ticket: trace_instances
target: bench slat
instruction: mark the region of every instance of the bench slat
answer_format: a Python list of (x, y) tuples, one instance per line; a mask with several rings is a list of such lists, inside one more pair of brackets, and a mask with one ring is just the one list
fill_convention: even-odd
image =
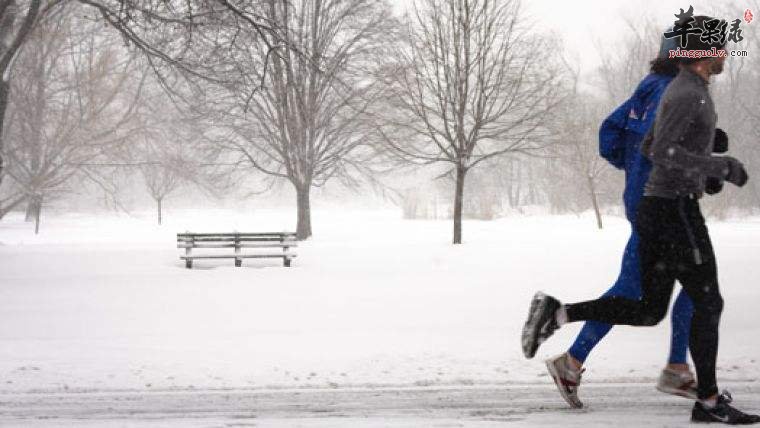
[(281, 243), (263, 244), (248, 244), (240, 243), (242, 244), (222, 243), (192, 243), (187, 242), (183, 243), (178, 243), (176, 248), (236, 248), (234, 247), (243, 248), (286, 248), (297, 247), (298, 245), (294, 243), (291, 244), (287, 243), (279, 244)]
[(295, 254), (258, 254), (254, 255), (200, 255), (184, 256), (180, 256), (180, 259), (184, 260), (201, 259), (232, 259), (255, 258), (294, 258), (298, 256)]
[(287, 232), (278, 233), (277, 231), (273, 233), (177, 233), (177, 237), (189, 238), (190, 237), (241, 237), (245, 236), (250, 237), (270, 237), (291, 236), (295, 237), (297, 235), (295, 233)]
[(177, 241), (180, 242), (236, 242), (234, 241), (243, 242), (299, 242), (295, 240), (274, 238), (262, 237), (264, 238), (244, 238), (246, 237), (238, 238), (230, 237), (218, 238), (214, 238), (205, 237), (201, 238), (178, 238)]

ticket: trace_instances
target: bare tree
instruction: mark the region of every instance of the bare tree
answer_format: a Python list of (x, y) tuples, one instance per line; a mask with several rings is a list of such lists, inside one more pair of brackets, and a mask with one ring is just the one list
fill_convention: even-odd
[(559, 158), (574, 183), (582, 183), (591, 206), (594, 211), (598, 228), (602, 229), (603, 225), (598, 194), (600, 182), (610, 170), (608, 163), (599, 155), (598, 131), (599, 125), (603, 119), (605, 107), (603, 101), (595, 99), (593, 95), (579, 92), (578, 86), (579, 78), (579, 71), (571, 71), (573, 85), (572, 95), (566, 99), (558, 113), (560, 119), (555, 123), (559, 141), (552, 149), (553, 155)]
[(598, 193), (601, 181), (610, 169), (605, 160), (599, 155), (598, 142), (598, 125), (601, 121), (602, 104), (593, 102), (590, 96), (586, 95), (567, 105), (561, 121), (562, 127), (559, 132), (560, 142), (553, 148), (553, 152), (559, 157), (567, 172), (566, 179), (570, 178), (572, 183), (582, 183), (589, 202), (595, 214), (598, 229), (603, 229), (603, 224)]
[[(207, 174), (202, 144), (201, 144), (204, 122), (162, 101), (163, 97), (160, 90), (153, 85), (145, 89), (148, 94), (143, 99), (138, 112), (140, 124), (138, 141), (130, 145), (128, 161), (120, 166), (127, 167), (136, 166), (142, 177), (149, 194), (156, 203), (158, 225), (163, 223), (163, 208), (165, 199), (184, 185), (190, 185), (212, 195), (215, 186), (209, 182), (214, 178)], [(216, 179), (216, 184), (220, 184), (220, 180)]]
[(601, 63), (597, 73), (599, 77), (601, 86), (608, 97), (609, 106), (620, 104), (620, 100), (628, 99), (644, 75), (648, 74), (650, 61), (656, 57), (659, 51), (660, 42), (668, 22), (660, 22), (652, 16), (644, 15), (637, 17), (625, 17), (624, 24), (626, 29), (624, 39), (614, 41), (616, 46), (613, 50), (608, 46), (597, 45), (597, 49), (600, 53)]
[(162, 205), (165, 198), (173, 192), (176, 191), (181, 183), (181, 179), (184, 174), (182, 170), (184, 164), (181, 158), (178, 154), (170, 152), (166, 147), (158, 147), (150, 142), (145, 142), (146, 148), (141, 152), (149, 156), (152, 161), (140, 165), (139, 168), (149, 193), (156, 203), (157, 211), (157, 221), (160, 226), (163, 220)]
[[(760, 168), (760, 148), (757, 143), (760, 139), (760, 59), (755, 53), (760, 45), (760, 31), (754, 21), (748, 25), (742, 21), (741, 26), (742, 41), (731, 47), (738, 50), (750, 52), (748, 57), (731, 57), (726, 64), (724, 75), (716, 80), (713, 91), (719, 114), (719, 125), (728, 133), (730, 142), (730, 154), (742, 160), (750, 171)], [(760, 182), (755, 178), (749, 181), (746, 190), (722, 192), (719, 198), (712, 198), (716, 203), (711, 211), (724, 215), (729, 207), (737, 207), (757, 210), (760, 206)], [(760, 1), (755, 0), (743, 5), (726, 5), (723, 15), (732, 18), (742, 18), (746, 6), (756, 13), (760, 8)]]
[(139, 65), (132, 55), (126, 55), (118, 39), (100, 36), (97, 24), (83, 22), (71, 12), (60, 14), (56, 20), (50, 20), (39, 26), (28, 36), (27, 47), (17, 59), (19, 66), (12, 81), (13, 91), (10, 98), (12, 117), (8, 131), (9, 141), (3, 152), (11, 162), (6, 173), (28, 199), (27, 218), (35, 223), (35, 231), (39, 231), (40, 213), (44, 201), (58, 196), (67, 190), (71, 179), (78, 175), (92, 175), (89, 165), (115, 153), (134, 129), (132, 122), (143, 79), (139, 79)]
[[(4, 173), (4, 125), (11, 87), (11, 78), (16, 57), (27, 41), (35, 25), (46, 19), (56, 19), (56, 14), (77, 3), (85, 5), (95, 11), (106, 24), (116, 30), (130, 46), (144, 55), (166, 89), (172, 91), (166, 79), (167, 73), (176, 72), (188, 78), (215, 82), (221, 84), (225, 83), (218, 75), (217, 62), (209, 62), (208, 45), (218, 49), (233, 42), (241, 29), (249, 30), (257, 35), (252, 42), (264, 45), (272, 53), (277, 46), (289, 45), (287, 39), (263, 17), (258, 13), (261, 1), (241, 0), (189, 0), (185, 2), (122, 0), (0, 0), (0, 184)], [(0, 213), (7, 210), (7, 206), (0, 205)], [(18, 203), (12, 197), (11, 203)]]
[(362, 159), (367, 155), (372, 128), (362, 119), (381, 94), (381, 87), (372, 77), (376, 54), (382, 41), (386, 39), (391, 16), (390, 6), (383, 0), (305, 0), (294, 2), (267, 0), (261, 12), (267, 21), (275, 23), (291, 44), (278, 46), (276, 56), (264, 46), (250, 43), (242, 33), (229, 60), (231, 69), (244, 69), (251, 77), (236, 83), (235, 89), (222, 94), (221, 99), (203, 98), (204, 107), (213, 106), (214, 126), (225, 131), (209, 138), (219, 150), (219, 157), (264, 174), (274, 180), (288, 181), (295, 190), (297, 202), (297, 237), (302, 240), (312, 235), (310, 194), (312, 187), (322, 186), (334, 177), (349, 185), (355, 184), (357, 173), (367, 172)]
[(455, 184), (453, 217), (454, 221), (453, 243), (458, 244), (463, 240), (461, 223), (466, 173), (491, 158), (507, 154), (537, 152), (550, 144), (549, 132), (542, 124), (560, 101), (559, 68), (552, 65), (554, 53), (548, 40), (530, 32), (529, 26), (521, 23), (519, 1), (471, 0), (422, 0), (416, 3), (413, 18), (408, 24), (407, 45), (393, 52), (399, 61), (390, 78), (393, 90), (390, 113), (381, 133), (393, 153), (403, 161), (421, 164), (448, 162)]

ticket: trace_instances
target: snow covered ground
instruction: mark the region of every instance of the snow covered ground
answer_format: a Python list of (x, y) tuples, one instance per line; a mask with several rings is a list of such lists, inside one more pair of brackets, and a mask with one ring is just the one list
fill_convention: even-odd
[[(594, 405), (578, 410), (568, 409), (554, 391), (544, 385), (501, 387), (439, 387), (258, 391), (200, 391), (190, 392), (29, 394), (16, 396), (2, 396), (5, 416), (0, 416), (1, 426), (42, 428), (78, 426), (93, 427), (130, 427), (149, 428), (173, 426), (207, 428), (240, 427), (268, 427), (351, 428), (355, 427), (434, 428), (472, 427), (479, 428), (536, 426), (581, 428), (596, 427), (638, 428), (645, 425), (653, 427), (689, 427), (688, 418), (692, 403), (683, 399), (653, 394), (652, 385), (627, 384), (591, 384), (584, 389), (584, 397)], [(760, 401), (760, 388), (732, 384), (739, 406), (746, 407)]]
[[(403, 221), (397, 211), (315, 210), (315, 238), (301, 245), (292, 268), (282, 268), (280, 261), (245, 261), (243, 268), (234, 268), (231, 261), (200, 261), (192, 271), (184, 268), (175, 245), (175, 232), (293, 230), (292, 212), (260, 209), (243, 215), (225, 211), (170, 211), (163, 227), (154, 226), (152, 214), (99, 217), (66, 214), (45, 218), (39, 237), (16, 215), (0, 221), (0, 423), (22, 397), (82, 397), (81, 393), (142, 397), (168, 393), (189, 396), (229, 391), (239, 394), (274, 393), (278, 391), (352, 391), (362, 389), (486, 391), (494, 389), (538, 390), (548, 409), (563, 409), (544, 372), (542, 358), (566, 350), (580, 325), (565, 327), (543, 347), (535, 360), (525, 361), (519, 348), (519, 333), (531, 294), (540, 288), (569, 301), (596, 297), (614, 281), (629, 229), (625, 221), (609, 217), (604, 231), (597, 231), (591, 216), (544, 216), (516, 217), (490, 222), (465, 222), (465, 245), (451, 246), (449, 221)], [(760, 219), (754, 218), (711, 224), (726, 305), (721, 330), (719, 381), (730, 384), (741, 400), (741, 389), (760, 399), (760, 349), (756, 331), (760, 321)], [(604, 406), (605, 384), (625, 383), (645, 397), (667, 354), (669, 326), (665, 323), (653, 328), (618, 327), (589, 359), (584, 382), (597, 385), (587, 390)], [(688, 414), (688, 402), (676, 401), (684, 409), (673, 413), (683, 418)], [(625, 398), (606, 405), (625, 408)], [(540, 423), (540, 415), (521, 421)], [(462, 420), (460, 413), (451, 413), (452, 420)], [(663, 402), (655, 393), (651, 403)], [(640, 409), (630, 414), (651, 413)]]

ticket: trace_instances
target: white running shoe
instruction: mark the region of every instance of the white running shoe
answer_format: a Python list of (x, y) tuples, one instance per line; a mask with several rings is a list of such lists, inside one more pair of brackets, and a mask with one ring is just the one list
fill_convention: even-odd
[(668, 368), (664, 368), (661, 373), (657, 384), (656, 389), (664, 393), (670, 394), (682, 397), (697, 400), (697, 383), (694, 374), (689, 371), (675, 371)]
[(545, 361), (547, 369), (564, 400), (573, 408), (582, 408), (583, 404), (578, 397), (578, 390), (581, 380), (581, 376), (585, 369), (575, 369), (568, 360), (568, 353), (563, 353)]

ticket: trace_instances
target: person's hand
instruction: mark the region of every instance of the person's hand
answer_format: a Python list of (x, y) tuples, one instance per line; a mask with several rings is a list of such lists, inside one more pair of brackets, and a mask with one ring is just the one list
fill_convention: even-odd
[(727, 152), (729, 147), (728, 142), (728, 137), (726, 133), (720, 128), (716, 128), (715, 133), (713, 145), (713, 153), (723, 154)]
[(729, 156), (724, 157), (726, 164), (726, 168), (725, 180), (739, 187), (743, 186), (747, 183), (748, 179), (748, 175), (742, 163), (736, 159)]
[(715, 195), (721, 192), (723, 188), (723, 181), (718, 178), (714, 177), (707, 177), (705, 189), (705, 193), (709, 195)]

